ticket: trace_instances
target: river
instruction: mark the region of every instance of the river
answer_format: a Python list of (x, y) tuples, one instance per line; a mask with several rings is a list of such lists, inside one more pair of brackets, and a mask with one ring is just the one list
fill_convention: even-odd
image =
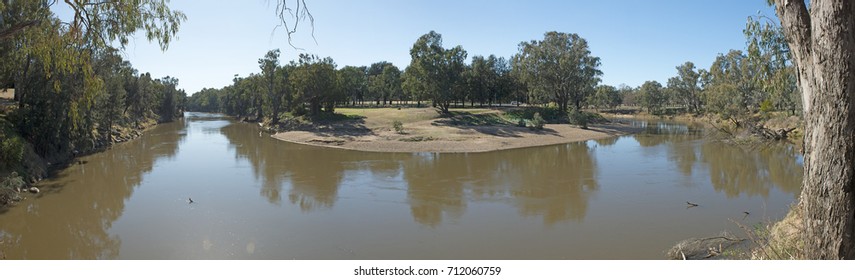
[[(637, 121), (633, 124), (648, 127), (645, 133), (587, 142), (469, 154), (405, 153), (372, 153), (301, 145), (275, 140), (251, 124), (235, 122), (218, 114), (188, 113), (184, 119), (152, 128), (138, 139), (117, 145), (110, 150), (81, 158), (80, 162), (37, 184), (41, 192), (0, 214), (0, 255), (8, 259), (663, 259), (666, 250), (680, 239), (715, 235), (725, 229), (744, 235), (737, 223), (753, 226), (782, 218), (801, 190), (802, 162), (795, 149), (776, 145), (745, 149), (703, 139), (701, 130), (687, 124)], [(700, 206), (687, 208), (687, 200)]]

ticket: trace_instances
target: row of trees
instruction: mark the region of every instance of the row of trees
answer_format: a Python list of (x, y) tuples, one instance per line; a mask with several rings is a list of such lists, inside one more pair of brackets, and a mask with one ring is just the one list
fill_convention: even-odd
[(280, 50), (270, 50), (258, 62), (262, 73), (241, 77), (235, 76), (232, 84), (220, 89), (205, 88), (188, 98), (188, 109), (197, 111), (220, 112), (243, 117), (247, 120), (261, 121), (268, 119), (273, 123), (278, 123), (282, 113), (290, 112), (296, 115), (305, 115), (318, 116), (323, 111), (334, 112), (336, 105), (346, 101), (350, 88), (344, 86), (353, 84), (352, 76), (347, 75), (354, 70), (348, 67), (336, 71), (336, 64), (330, 57), (322, 58), (306, 54), (301, 54), (298, 61), (282, 65), (279, 60)]
[[(652, 113), (659, 113), (666, 107), (674, 107), (681, 108), (690, 113), (716, 113), (722, 117), (736, 122), (748, 116), (761, 111), (785, 111), (791, 114), (798, 114), (802, 107), (794, 69), (789, 50), (780, 26), (770, 21), (754, 18), (749, 18), (744, 32), (747, 39), (746, 51), (732, 50), (725, 54), (719, 54), (709, 69), (697, 69), (693, 62), (687, 62), (676, 67), (677, 75), (669, 79), (665, 86), (655, 81), (648, 81), (634, 89), (624, 88), (623, 104), (640, 106)], [(601, 106), (605, 103), (597, 99), (589, 104)]]
[[(156, 39), (164, 50), (177, 31), (179, 25), (186, 17), (180, 12), (171, 10), (162, 0), (117, 1), (116, 2), (72, 1), (63, 2), (74, 12), (73, 21), (64, 22), (51, 12), (51, 6), (61, 2), (55, 1), (0, 1), (0, 58), (3, 62), (0, 68), (0, 86), (14, 89), (18, 108), (9, 114), (8, 120), (14, 124), (17, 134), (31, 144), (39, 155), (51, 158), (60, 158), (94, 149), (99, 143), (106, 144), (124, 127), (132, 127), (153, 121), (167, 122), (181, 116), (186, 94), (177, 88), (178, 79), (170, 77), (155, 80), (149, 73), (141, 74), (120, 56), (120, 50), (127, 44), (129, 36), (138, 30), (144, 31), (149, 39)], [(120, 48), (113, 48), (112, 43), (118, 43)]]
[(366, 67), (346, 66), (337, 70), (332, 59), (301, 55), (299, 61), (283, 65), (278, 64), (279, 50), (272, 50), (259, 61), (262, 74), (252, 74), (247, 77), (236, 77), (233, 84), (220, 89), (204, 89), (190, 97), (189, 105), (192, 110), (215, 111), (261, 120), (266, 117), (277, 122), (283, 112), (306, 113), (315, 115), (322, 111), (333, 111), (336, 105), (389, 105), (395, 102), (415, 102), (418, 107), (425, 101), (447, 113), (451, 106), (508, 104), (512, 103), (557, 104), (564, 113), (570, 104), (578, 109), (585, 105), (596, 92), (595, 87), (600, 81), (599, 58), (592, 56), (584, 39), (575, 34), (548, 32), (543, 40), (520, 43), (520, 53), (509, 59), (494, 56), (473, 56), (470, 64), (465, 63), (468, 53), (460, 46), (445, 48), (440, 34), (432, 31), (417, 39), (410, 51), (412, 61), (403, 71), (389, 62), (381, 61)]
[(614, 108), (620, 105), (638, 106), (657, 115), (669, 107), (691, 113), (714, 113), (735, 121), (760, 111), (785, 111), (796, 114), (801, 106), (788, 47), (779, 26), (769, 21), (750, 18), (744, 31), (747, 41), (746, 51), (735, 50), (719, 55), (709, 69), (699, 69), (690, 61), (676, 67), (676, 76), (669, 79), (665, 85), (655, 81), (648, 81), (635, 88), (624, 85), (617, 87), (601, 84), (600, 58), (592, 55), (586, 40), (574, 33), (547, 32), (543, 39), (520, 43), (518, 53), (509, 59), (493, 56), (473, 56), (470, 64), (466, 63), (468, 53), (460, 46), (445, 48), (440, 34), (432, 31), (418, 38), (410, 50), (411, 62), (403, 71), (389, 62), (381, 61), (366, 67), (347, 66), (337, 70), (333, 59), (301, 55), (299, 61), (279, 66), (279, 50), (270, 51), (259, 63), (262, 73), (236, 79), (234, 85), (221, 89), (205, 89), (190, 99), (193, 110), (216, 111), (245, 116), (258, 120), (267, 117), (277, 123), (282, 112), (317, 114), (323, 110), (332, 111), (336, 105), (388, 105), (394, 102), (415, 102), (418, 107), (425, 100), (446, 114), (452, 106), (510, 104), (555, 105), (560, 114), (584, 108)]

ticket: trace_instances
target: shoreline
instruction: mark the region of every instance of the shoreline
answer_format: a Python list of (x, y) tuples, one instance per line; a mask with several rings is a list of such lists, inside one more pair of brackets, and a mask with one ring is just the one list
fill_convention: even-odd
[(619, 123), (589, 125), (589, 129), (582, 129), (566, 124), (546, 124), (543, 130), (538, 131), (507, 125), (473, 126), (455, 126), (435, 127), (431, 130), (442, 129), (441, 133), (431, 133), (434, 131), (414, 131), (400, 134), (384, 129), (373, 129), (368, 132), (363, 131), (356, 133), (346, 130), (325, 129), (299, 130), (275, 133), (270, 136), (280, 141), (313, 146), (368, 152), (405, 153), (422, 152), (445, 153), (476, 153), (545, 146), (609, 138), (633, 134), (641, 131), (642, 129)]

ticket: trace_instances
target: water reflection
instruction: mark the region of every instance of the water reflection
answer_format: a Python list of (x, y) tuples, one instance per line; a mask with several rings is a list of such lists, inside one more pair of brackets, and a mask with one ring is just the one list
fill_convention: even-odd
[(790, 147), (776, 146), (770, 146), (749, 150), (736, 147), (726, 147), (724, 143), (715, 142), (703, 143), (700, 148), (701, 160), (709, 169), (710, 179), (716, 191), (725, 193), (726, 197), (735, 197), (743, 195), (767, 197), (771, 189), (776, 187), (785, 192), (795, 196), (799, 192), (802, 179), (801, 165), (798, 164), (794, 149)]
[(109, 259), (118, 257), (121, 242), (120, 237), (108, 234), (112, 224), (122, 215), (126, 201), (141, 182), (144, 175), (152, 170), (158, 160), (172, 157), (177, 153), (179, 145), (186, 135), (185, 122), (180, 120), (174, 123), (160, 125), (136, 140), (115, 146), (108, 152), (100, 153), (81, 158), (82, 164), (74, 165), (60, 172), (56, 178), (44, 181), (38, 185), (42, 191), (39, 199), (26, 200), (0, 216), (0, 235), (9, 246), (4, 250), (6, 255), (24, 259)]
[(282, 198), (282, 185), (290, 185), (287, 195), (288, 201), (295, 205), (299, 205), (302, 210), (307, 211), (332, 207), (337, 196), (338, 188), (343, 177), (345, 158), (339, 157), (334, 151), (286, 144), (270, 138), (267, 134), (259, 133), (258, 129), (245, 124), (236, 123), (222, 127), (221, 132), (230, 142), (229, 148), (234, 150), (236, 159), (245, 159), (250, 163), (256, 179), (262, 182), (260, 193), (271, 203), (279, 205)]
[(458, 219), (463, 213), (466, 207), (466, 203), (464, 191), (464, 185), (467, 181), (470, 166), (467, 162), (468, 158), (464, 155), (452, 154), (421, 153), (404, 164), (404, 177), (407, 183), (407, 196), (413, 218), (416, 222), (430, 226), (436, 226), (442, 222), (444, 214)]
[(597, 167), (593, 152), (586, 143), (582, 142), (544, 148), (519, 150), (514, 158), (520, 158), (515, 169), (519, 174), (520, 182), (512, 188), (511, 193), (515, 199), (521, 214), (528, 216), (534, 215), (543, 217), (544, 224), (550, 225), (563, 220), (582, 221), (586, 214), (590, 197), (595, 194), (598, 187), (597, 180)]
[[(23, 204), (0, 216), (0, 232), (9, 258), (279, 258), (536, 258), (656, 258), (676, 240), (720, 232), (722, 221), (743, 211), (759, 212), (754, 205), (786, 208), (798, 192), (802, 176), (800, 159), (792, 148), (774, 146), (750, 151), (703, 139), (699, 129), (678, 123), (638, 122), (647, 132), (629, 136), (552, 146), (466, 154), (408, 153), (368, 153), (285, 143), (269, 137), (252, 124), (237, 123), (216, 115), (188, 114), (187, 121), (159, 126), (137, 140), (85, 159), (90, 163), (73, 166), (42, 186), (44, 198)], [(627, 255), (592, 255), (595, 250), (618, 245)], [(685, 212), (685, 200), (702, 202), (704, 206)], [(187, 196), (198, 202), (188, 205)]]

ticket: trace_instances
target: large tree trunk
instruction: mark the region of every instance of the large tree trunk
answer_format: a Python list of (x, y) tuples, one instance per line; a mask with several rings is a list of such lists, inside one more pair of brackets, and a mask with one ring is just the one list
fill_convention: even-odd
[(855, 181), (855, 126), (855, 2), (843, 0), (812, 0), (809, 13), (804, 0), (776, 0), (776, 11), (781, 21), (797, 67), (799, 86), (803, 95), (805, 122), (805, 174), (800, 202), (804, 210), (804, 236), (806, 257), (812, 259), (855, 259), (855, 224), (853, 220)]

